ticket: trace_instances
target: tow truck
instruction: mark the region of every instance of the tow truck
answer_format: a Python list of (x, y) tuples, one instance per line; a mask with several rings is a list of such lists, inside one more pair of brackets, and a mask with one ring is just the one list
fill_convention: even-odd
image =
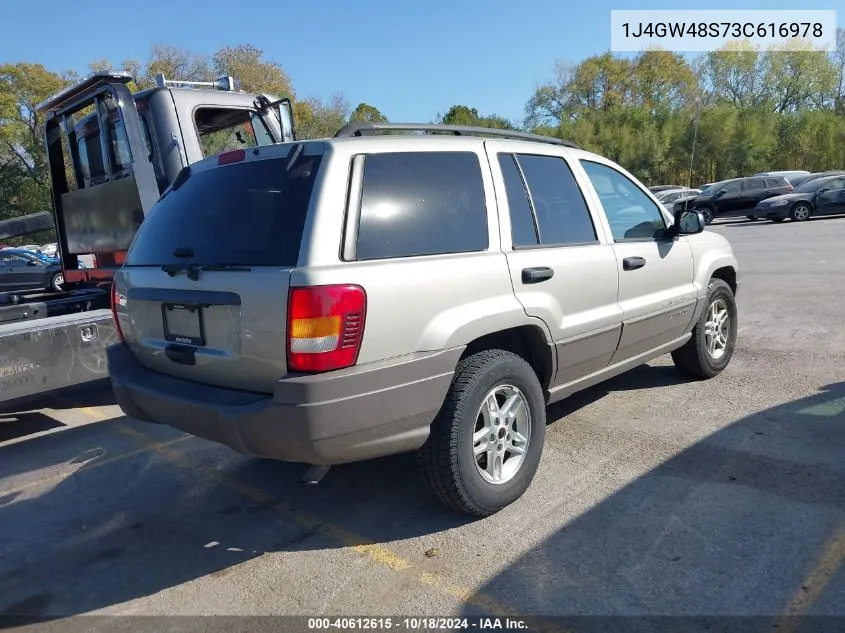
[(52, 211), (0, 222), (0, 240), (54, 227), (65, 280), (61, 292), (21, 291), (0, 293), (0, 403), (6, 403), (108, 377), (104, 349), (117, 340), (110, 304), (111, 282), (145, 216), (182, 171), (198, 160), (227, 151), (296, 140), (291, 99), (237, 90), (235, 78), (227, 76), (208, 82), (170, 80), (159, 74), (153, 87), (133, 92), (128, 88), (133, 76), (123, 71), (96, 72), (38, 104), (37, 111), (45, 117), (45, 138), (52, 192)]

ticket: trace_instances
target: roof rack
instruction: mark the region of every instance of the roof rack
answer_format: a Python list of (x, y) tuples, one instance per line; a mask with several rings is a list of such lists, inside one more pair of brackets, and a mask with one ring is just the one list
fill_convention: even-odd
[(235, 91), (235, 81), (233, 77), (229, 76), (223, 76), (212, 82), (208, 81), (198, 81), (170, 80), (166, 79), (164, 75), (160, 73), (155, 76), (156, 85), (159, 87), (187, 87), (191, 88), (198, 87), (202, 87), (231, 92)]
[(355, 121), (346, 125), (335, 134), (335, 138), (369, 136), (373, 136), (382, 131), (413, 131), (449, 134), (460, 136), (488, 136), (545, 143), (564, 146), (580, 150), (580, 147), (569, 141), (537, 134), (474, 126), (439, 124), (397, 123), (376, 123)]

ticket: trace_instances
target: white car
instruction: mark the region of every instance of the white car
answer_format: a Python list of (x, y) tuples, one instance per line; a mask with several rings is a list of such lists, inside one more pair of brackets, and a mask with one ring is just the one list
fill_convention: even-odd
[(58, 247), (57, 243), (49, 243), (51, 244), (46, 244), (42, 246), (40, 250), (46, 255), (51, 257), (55, 257), (58, 251)]

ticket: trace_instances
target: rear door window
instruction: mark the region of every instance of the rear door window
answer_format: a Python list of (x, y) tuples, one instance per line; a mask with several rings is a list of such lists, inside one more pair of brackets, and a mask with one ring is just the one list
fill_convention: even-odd
[(368, 260), (438, 254), (483, 251), (488, 247), (487, 211), (480, 162), (477, 154), (470, 152), (402, 152), (372, 154), (365, 156), (360, 214), (358, 226), (356, 254), (358, 260)]
[[(586, 202), (570, 168), (563, 158), (556, 156), (521, 154), (512, 155), (500, 154), (499, 160), (504, 169), (508, 169), (508, 159), (516, 161), (517, 173), (506, 178), (509, 202), (515, 197), (527, 195), (532, 209), (540, 244), (544, 246), (560, 246), (597, 243), (597, 237)], [(520, 235), (514, 234), (514, 246), (528, 246), (534, 243), (529, 238), (522, 243)]]
[[(288, 157), (247, 161), (191, 173), (186, 179), (180, 178), (153, 208), (142, 224), (127, 258), (127, 265), (148, 266), (174, 263), (207, 265), (220, 264), (263, 266), (293, 266), (297, 263), (301, 239), (314, 184), (322, 159), (321, 149), (310, 150), (306, 144), (306, 148), (288, 171)], [(177, 258), (173, 252), (182, 248), (189, 256)]]

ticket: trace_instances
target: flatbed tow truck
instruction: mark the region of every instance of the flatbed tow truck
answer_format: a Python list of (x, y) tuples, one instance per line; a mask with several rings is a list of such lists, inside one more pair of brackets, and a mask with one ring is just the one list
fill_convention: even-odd
[[(233, 77), (222, 77), (214, 82), (188, 82), (156, 77), (156, 86), (133, 93), (126, 86), (133, 80), (127, 72), (97, 72), (40, 103), (36, 110), (45, 116), (45, 136), (52, 189), (52, 214), (44, 213), (0, 222), (0, 240), (55, 227), (64, 277), (63, 292), (23, 291), (0, 293), (0, 402), (5, 404), (107, 377), (105, 348), (117, 340), (110, 305), (111, 282), (146, 214), (183, 169), (203, 158), (229, 150), (296, 140), (290, 99), (240, 92)], [(93, 259), (93, 267), (79, 267), (80, 258)]]

